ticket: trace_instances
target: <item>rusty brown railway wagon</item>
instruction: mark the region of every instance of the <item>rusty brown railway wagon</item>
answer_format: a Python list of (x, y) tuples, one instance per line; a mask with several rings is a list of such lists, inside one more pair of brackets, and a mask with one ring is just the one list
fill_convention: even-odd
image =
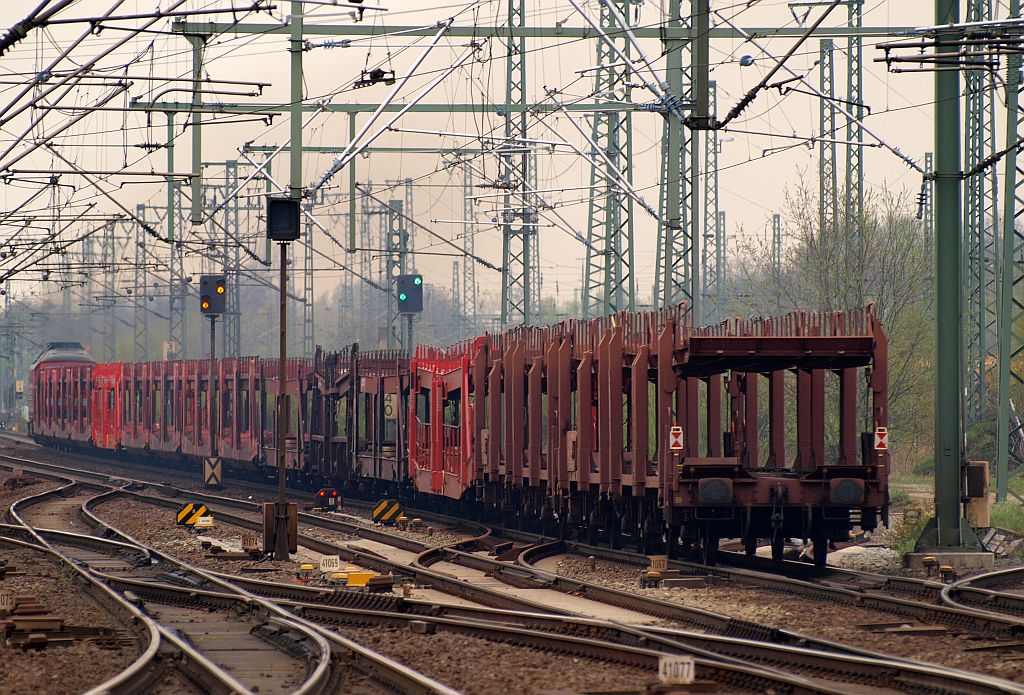
[[(273, 476), (277, 426), (286, 426), (288, 481), (308, 487), (336, 486), (348, 494), (400, 496), (408, 503), (617, 546), (628, 541), (651, 551), (664, 543), (672, 554), (683, 544), (699, 547), (710, 561), (720, 538), (741, 538), (752, 553), (760, 539), (770, 540), (778, 557), (787, 538), (811, 539), (819, 551), (856, 528), (874, 529), (887, 511), (887, 451), (875, 448), (876, 435), (887, 430), (886, 338), (873, 307), (834, 313), (796, 313), (769, 319), (732, 319), (713, 326), (694, 327), (685, 305), (541, 327), (520, 327), (444, 348), (419, 346), (412, 355), (398, 351), (318, 350), (314, 360), (289, 360), (286, 390), (291, 400), (289, 421), (277, 424), (272, 400), (280, 390), (275, 359), (229, 358), (210, 369), (209, 362), (95, 365), (94, 373), (108, 376), (110, 398), (90, 398), (94, 379), (79, 385), (83, 393), (48, 386), (66, 380), (66, 364), (41, 358), (33, 370), (35, 434), (52, 445), (121, 450), (198, 465), (214, 448), (228, 470)], [(64, 402), (77, 399), (93, 405), (84, 411)], [(215, 399), (207, 398), (213, 374)], [(74, 439), (71, 430), (92, 435)]]
[(824, 314), (796, 313), (772, 319), (730, 320), (714, 326), (693, 328), (684, 307), (539, 327), (521, 327), (442, 349), (421, 346), (409, 360), (395, 354), (359, 356), (357, 349), (319, 356), (315, 368), (321, 380), (321, 421), (337, 446), (315, 463), (325, 477), (338, 476), (366, 493), (393, 493), (398, 484), (413, 504), (501, 519), (507, 525), (536, 527), (557, 535), (578, 534), (615, 545), (629, 538), (650, 551), (666, 540), (673, 554), (680, 543), (698, 546), (711, 559), (719, 538), (741, 538), (752, 553), (759, 539), (770, 540), (778, 557), (786, 538), (812, 539), (819, 551), (856, 528), (874, 529), (887, 509), (887, 453), (874, 448), (875, 432), (887, 429), (886, 338), (873, 308)]

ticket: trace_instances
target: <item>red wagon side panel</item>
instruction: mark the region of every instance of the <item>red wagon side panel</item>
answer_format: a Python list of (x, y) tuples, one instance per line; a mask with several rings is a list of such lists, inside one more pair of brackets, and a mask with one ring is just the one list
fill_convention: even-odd
[(93, 408), (92, 435), (94, 445), (99, 448), (114, 450), (120, 447), (124, 405), (124, 363), (112, 363), (108, 364), (96, 365), (93, 370), (93, 379), (94, 383), (92, 395)]

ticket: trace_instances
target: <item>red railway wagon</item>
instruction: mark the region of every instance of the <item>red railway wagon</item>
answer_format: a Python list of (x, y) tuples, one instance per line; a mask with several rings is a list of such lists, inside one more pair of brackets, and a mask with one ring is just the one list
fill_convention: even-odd
[(29, 380), (30, 396), (30, 420), (33, 434), (38, 439), (52, 445), (59, 445), (66, 442), (85, 444), (92, 439), (91, 416), (91, 391), (95, 361), (79, 342), (50, 342), (31, 368)]

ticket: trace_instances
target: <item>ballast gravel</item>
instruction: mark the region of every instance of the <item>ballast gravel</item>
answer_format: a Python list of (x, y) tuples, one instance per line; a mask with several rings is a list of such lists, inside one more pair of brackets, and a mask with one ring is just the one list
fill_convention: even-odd
[[(303, 548), (288, 561), (260, 560), (224, 560), (206, 557), (208, 551), (202, 547), (203, 540), (217, 540), (234, 547), (241, 547), (242, 532), (240, 528), (222, 524), (199, 535), (175, 524), (173, 510), (131, 498), (118, 498), (96, 506), (94, 510), (99, 518), (131, 536), (141, 543), (166, 553), (178, 559), (205, 569), (224, 573), (241, 575), (271, 581), (294, 581), (299, 564), (308, 561), (318, 566), (318, 559), (307, 553)], [(310, 529), (300, 527), (301, 533), (309, 533)], [(332, 540), (338, 540), (336, 534)]]
[(384, 628), (346, 627), (339, 630), (344, 636), (371, 648), (468, 695), (507, 695), (511, 693), (538, 693), (544, 691), (592, 692), (597, 691), (636, 692), (657, 681), (657, 673), (632, 667), (563, 655), (526, 647), (519, 647), (443, 631), (432, 635), (420, 635), (403, 628)]
[(1018, 653), (1015, 641), (1005, 639), (1006, 649), (967, 651), (972, 648), (998, 645), (1002, 640), (982, 638), (975, 635), (958, 633), (951, 627), (946, 633), (928, 635), (890, 634), (868, 626), (886, 623), (914, 622), (900, 615), (795, 596), (730, 582), (699, 588), (639, 589), (637, 569), (598, 560), (592, 571), (586, 558), (566, 556), (558, 560), (557, 574), (688, 606), (773, 627), (846, 644), (886, 655), (936, 663), (964, 670), (993, 675), (1024, 683), (1024, 664), (1012, 657)]
[[(0, 692), (11, 695), (64, 695), (68, 693), (83, 692), (109, 679), (127, 667), (140, 653), (137, 643), (113, 648), (104, 648), (82, 641), (77, 641), (70, 647), (50, 647), (38, 652), (24, 652), (17, 648), (0, 646)], [(30, 595), (37, 599), (50, 614), (64, 619), (66, 626), (104, 627), (119, 631), (126, 637), (135, 637), (116, 618), (91, 598), (70, 571), (61, 569), (60, 564), (37, 552), (0, 543), (0, 558), (7, 561), (8, 568), (25, 574), (8, 574), (0, 583), (0, 590), (12, 591), (17, 595)]]

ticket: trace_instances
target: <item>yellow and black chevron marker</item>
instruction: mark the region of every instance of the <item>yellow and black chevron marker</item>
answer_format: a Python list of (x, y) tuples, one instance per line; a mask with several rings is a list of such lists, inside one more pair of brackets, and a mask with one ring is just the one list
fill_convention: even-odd
[(380, 523), (387, 524), (394, 523), (401, 514), (402, 508), (399, 502), (395, 500), (386, 499), (378, 502), (376, 506), (373, 508), (371, 516), (373, 521)]
[(205, 516), (209, 516), (209, 511), (206, 505), (199, 503), (194, 503), (190, 502), (183, 505), (177, 513), (176, 520), (177, 525), (194, 526), (199, 517)]

